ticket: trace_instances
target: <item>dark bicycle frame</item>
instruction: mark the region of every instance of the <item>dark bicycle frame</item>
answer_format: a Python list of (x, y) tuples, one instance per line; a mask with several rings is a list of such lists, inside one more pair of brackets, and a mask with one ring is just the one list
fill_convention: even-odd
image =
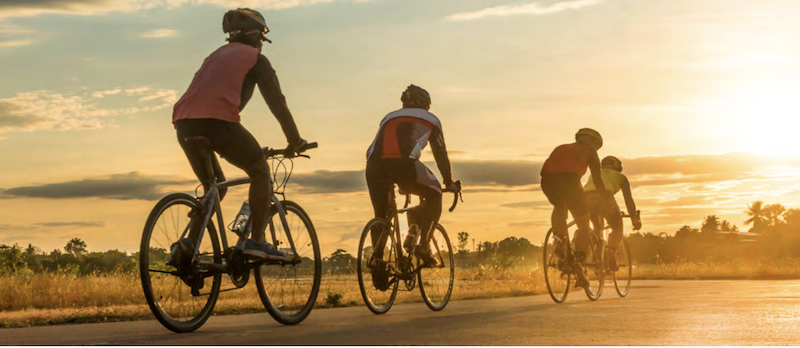
[[(226, 229), (221, 209), (220, 190), (239, 185), (249, 184), (253, 181), (248, 177), (232, 179), (218, 182), (214, 179), (215, 169), (218, 165), (216, 156), (211, 150), (206, 159), (206, 165), (209, 175), (206, 181), (210, 186), (201, 198), (199, 204), (203, 214), (202, 221), (195, 245), (193, 261), (200, 265), (204, 265), (214, 269), (208, 276), (216, 272), (228, 273), (228, 266), (220, 264), (198, 260), (199, 251), (204, 232), (211, 221), (211, 215), (216, 213), (219, 228), (216, 232), (221, 238), (223, 253), (229, 251)], [(274, 190), (271, 199), (274, 208), (278, 211), (283, 227), (295, 258), (290, 261), (271, 261), (267, 263), (290, 264), (298, 264), (302, 261), (297, 252), (286, 218), (286, 213), (280, 199), (277, 197), (279, 193)], [(296, 156), (288, 155), (287, 149), (272, 149), (265, 147), (262, 149), (268, 159), (283, 155), (285, 159), (290, 159)], [(251, 230), (249, 222), (244, 231), (235, 231), (236, 234), (245, 239), (249, 236)], [(268, 225), (274, 244), (278, 242), (275, 232), (275, 227), (272, 221), (268, 221)], [(194, 220), (185, 229), (180, 238), (185, 238), (195, 224)], [(317, 148), (317, 143), (310, 143), (303, 150)], [(262, 261), (252, 264), (256, 266), (266, 262)], [(269, 184), (274, 185), (272, 177)], [(309, 157), (304, 155), (296, 155), (300, 157)], [(287, 175), (291, 174), (290, 170)]]
[[(403, 261), (406, 257), (403, 250), (399, 224), (399, 215), (419, 207), (419, 206), (409, 207), (412, 193), (405, 194), (406, 197), (404, 207), (400, 209), (397, 208), (394, 184), (388, 198), (393, 203), (390, 207), (387, 215), (393, 222), (393, 230), (396, 240), (394, 251), (398, 257), (396, 263), (400, 265), (398, 261)], [(390, 286), (398, 281), (398, 276), (407, 276), (410, 278), (420, 271), (422, 267), (418, 266), (407, 274), (401, 266), (400, 274), (395, 274), (389, 284)], [(455, 191), (443, 190), (443, 192), (450, 192), (454, 193), (454, 200), (452, 206), (448, 209), (451, 213), (455, 208), (461, 195), (460, 189), (461, 185), (461, 181), (456, 181), (459, 190)], [(439, 257), (440, 265), (435, 268), (444, 268), (444, 261), (439, 248), (438, 243), (433, 243), (436, 247), (436, 255)], [(435, 241), (433, 234), (436, 226), (433, 226), (428, 235), (431, 239)], [(414, 257), (411, 254), (408, 258)]]

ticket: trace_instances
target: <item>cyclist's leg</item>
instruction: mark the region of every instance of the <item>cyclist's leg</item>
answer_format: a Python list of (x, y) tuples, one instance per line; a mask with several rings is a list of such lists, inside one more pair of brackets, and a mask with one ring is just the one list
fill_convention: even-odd
[[(206, 193), (209, 188), (208, 178), (210, 177), (207, 164), (206, 159), (202, 152), (186, 143), (186, 138), (198, 136), (202, 136), (210, 139), (209, 130), (213, 128), (213, 122), (207, 119), (184, 119), (176, 122), (175, 124), (178, 141), (186, 156), (196, 176), (203, 186)], [(194, 244), (197, 239), (202, 225), (194, 223), (188, 237)], [(216, 176), (220, 177), (224, 177), (221, 170)], [(200, 219), (200, 213), (195, 217)]]
[(580, 178), (576, 176), (570, 178), (564, 182), (565, 195), (568, 208), (576, 223), (577, 227), (574, 238), (576, 255), (579, 259), (583, 255), (587, 255), (590, 247), (589, 242), (589, 234), (591, 233), (590, 220), (590, 216), (584, 192), (580, 182)]
[(610, 249), (615, 250), (618, 246), (622, 240), (623, 236), (623, 220), (620, 209), (616, 201), (612, 199), (609, 203), (609, 208), (605, 218), (609, 223), (611, 227), (612, 231), (609, 235), (608, 245)]
[(548, 174), (543, 176), (542, 176), (540, 184), (542, 191), (553, 206), (553, 210), (551, 216), (551, 226), (553, 229), (555, 234), (562, 238), (567, 238), (567, 223), (566, 223), (568, 211), (566, 202), (560, 189), (559, 181), (559, 174)]
[(588, 210), (590, 215), (590, 221), (592, 226), (592, 230), (595, 234), (600, 235), (603, 229), (604, 217), (603, 211), (599, 201), (598, 201), (600, 196), (594, 191), (590, 191), (585, 194), (587, 205)]
[(218, 120), (214, 120), (216, 124), (213, 131), (209, 132), (212, 148), (230, 163), (243, 170), (252, 180), (249, 190), (249, 202), (251, 211), (252, 233), (252, 238), (256, 240), (263, 240), (265, 231), (272, 193), (272, 187), (270, 177), (270, 171), (261, 147), (255, 138), (240, 123), (236, 123)]
[(404, 173), (403, 177), (398, 178), (401, 185), (405, 191), (418, 195), (421, 201), (418, 210), (416, 214), (409, 215), (409, 224), (416, 223), (420, 228), (421, 233), (420, 244), (427, 249), (430, 233), (437, 224), (441, 214), (442, 202), (442, 194), (441, 185), (433, 173), (421, 161), (415, 161), (409, 164), (408, 171)]
[[(368, 161), (365, 173), (367, 182), (368, 190), (374, 211), (375, 218), (380, 218), (387, 219), (390, 205), (391, 191), (393, 188), (393, 182), (391, 178), (387, 176), (386, 170), (387, 162), (379, 160)], [(371, 234), (372, 244), (375, 251), (375, 257), (381, 257), (385, 245), (378, 245), (380, 236), (383, 231), (374, 229), (370, 232)]]

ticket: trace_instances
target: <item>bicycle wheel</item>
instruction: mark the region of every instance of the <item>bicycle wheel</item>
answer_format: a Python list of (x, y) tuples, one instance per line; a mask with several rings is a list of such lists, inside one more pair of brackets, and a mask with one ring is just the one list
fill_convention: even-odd
[(370, 268), (370, 264), (376, 263), (373, 258), (376, 248), (372, 241), (371, 232), (374, 229), (378, 231), (382, 231), (378, 240), (375, 244), (382, 247), (383, 251), (379, 260), (389, 265), (396, 263), (396, 243), (391, 226), (389, 223), (382, 219), (372, 219), (365, 227), (359, 243), (359, 250), (357, 258), (357, 267), (358, 281), (362, 297), (366, 305), (370, 311), (376, 314), (382, 314), (387, 312), (392, 306), (397, 294), (399, 282), (395, 282), (389, 286), (387, 290), (381, 290), (376, 286)]
[(561, 257), (556, 255), (555, 244), (556, 237), (552, 228), (547, 233), (543, 246), (543, 269), (548, 291), (552, 299), (557, 303), (562, 303), (568, 296), (571, 277), (571, 273), (562, 271), (567, 265), (564, 256), (568, 255), (567, 252), (568, 243), (563, 240), (560, 244), (561, 252), (560, 250)]
[[(159, 201), (149, 215), (143, 231), (139, 254), (140, 276), (144, 292), (148, 305), (155, 316), (166, 328), (179, 333), (195, 331), (208, 319), (212, 312), (219, 294), (222, 274), (199, 270), (197, 265), (179, 265), (180, 269), (167, 264), (172, 244), (176, 242), (193, 221), (197, 223), (201, 223), (200, 208), (195, 198), (186, 194), (177, 193), (166, 196)], [(208, 223), (207, 233), (202, 236), (198, 257), (200, 261), (218, 263), (222, 261), (218, 237), (213, 224)], [(190, 284), (194, 284), (196, 294), (192, 295), (192, 288)], [(196, 213), (198, 218), (192, 218)]]
[(452, 293), (454, 281), (454, 257), (450, 241), (446, 232), (442, 226), (437, 224), (436, 228), (431, 233), (429, 246), (434, 255), (438, 258), (440, 265), (436, 267), (428, 268), (422, 268), (418, 275), (418, 280), (421, 293), (424, 301), (429, 308), (434, 311), (439, 311), (445, 308)]
[(271, 240), (276, 247), (290, 255), (292, 252), (288, 234), (284, 228), (288, 228), (297, 251), (296, 257), (300, 258), (301, 262), (297, 264), (264, 264), (255, 269), (255, 278), (259, 294), (266, 309), (275, 320), (285, 325), (293, 325), (302, 322), (309, 314), (313, 308), (320, 288), (321, 274), (321, 262), (320, 251), (316, 233), (308, 215), (296, 203), (289, 201), (282, 201), (283, 207), (286, 213), (286, 219), (288, 226), (284, 226), (276, 209), (271, 209), (271, 214), (268, 219), (267, 240)]
[(605, 278), (604, 264), (602, 257), (602, 247), (600, 241), (594, 233), (590, 233), (590, 246), (589, 253), (586, 258), (586, 266), (589, 279), (589, 286), (584, 289), (587, 296), (590, 300), (595, 301), (601, 297), (604, 288)]
[(629, 248), (626, 240), (623, 236), (623, 238), (615, 253), (619, 267), (618, 271), (614, 272), (613, 277), (615, 288), (620, 297), (625, 297), (630, 290), (632, 278), (632, 262)]

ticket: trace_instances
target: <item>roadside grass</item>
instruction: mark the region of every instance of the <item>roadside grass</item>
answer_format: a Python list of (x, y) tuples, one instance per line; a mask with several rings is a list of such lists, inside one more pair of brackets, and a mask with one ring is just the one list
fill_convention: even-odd
[[(0, 276), (0, 328), (60, 324), (138, 320), (153, 318), (142, 293), (141, 284), (137, 274), (117, 274), (77, 277), (69, 274), (45, 273), (41, 274), (10, 276)], [(800, 260), (787, 259), (766, 261), (710, 263), (647, 264), (634, 266), (633, 279), (706, 279), (710, 280), (739, 279), (800, 279)], [(541, 269), (537, 266), (521, 266), (504, 270), (482, 266), (470, 268), (456, 268), (456, 277), (451, 300), (509, 297), (548, 293)], [(316, 308), (359, 306), (363, 304), (355, 273), (343, 275), (324, 275), (316, 304)], [(253, 281), (242, 289), (221, 293), (215, 309), (215, 315), (254, 313), (265, 312)], [(423, 302), (418, 287), (411, 291), (399, 291), (395, 303)]]

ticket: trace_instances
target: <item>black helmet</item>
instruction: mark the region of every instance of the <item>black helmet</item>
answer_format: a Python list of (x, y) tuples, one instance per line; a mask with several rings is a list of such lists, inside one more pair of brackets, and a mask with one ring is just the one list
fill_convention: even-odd
[(613, 156), (608, 156), (604, 158), (603, 158), (601, 162), (602, 169), (603, 168), (608, 168), (613, 169), (619, 172), (622, 172), (622, 165), (621, 161), (617, 158)]
[(269, 31), (264, 18), (259, 12), (246, 8), (239, 8), (235, 10), (231, 10), (225, 13), (222, 25), (224, 34), (225, 32), (233, 36), (241, 33), (247, 35), (256, 34), (260, 34), (260, 38), (271, 43), (271, 41), (264, 36)]
[(411, 84), (407, 88), (401, 95), (401, 101), (404, 107), (415, 108), (421, 108), (427, 110), (430, 108), (431, 102), (430, 94), (424, 89), (415, 85)]

